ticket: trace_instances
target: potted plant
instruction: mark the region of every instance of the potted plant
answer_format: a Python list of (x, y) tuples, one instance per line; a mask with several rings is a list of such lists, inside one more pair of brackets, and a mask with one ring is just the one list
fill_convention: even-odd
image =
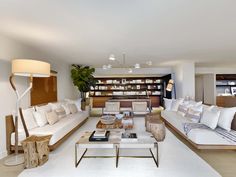
[(73, 84), (77, 87), (80, 92), (81, 96), (81, 109), (84, 110), (86, 105), (86, 93), (90, 91), (91, 86), (95, 86), (97, 81), (94, 77), (93, 74), (95, 71), (95, 69), (88, 66), (77, 65), (73, 64), (72, 66), (71, 73), (71, 77), (73, 81)]

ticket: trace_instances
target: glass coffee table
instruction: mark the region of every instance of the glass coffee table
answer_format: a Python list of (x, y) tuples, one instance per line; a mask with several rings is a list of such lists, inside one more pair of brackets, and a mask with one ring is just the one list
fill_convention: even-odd
[[(115, 158), (116, 160), (116, 168), (118, 167), (119, 159), (119, 157), (126, 157), (145, 158), (153, 158), (154, 161), (157, 167), (159, 166), (158, 157), (158, 144), (156, 140), (154, 139), (150, 133), (144, 133), (146, 132), (138, 133), (136, 131), (137, 137), (137, 141), (123, 142), (121, 139), (121, 135), (123, 131), (117, 131), (113, 130), (115, 131), (110, 131), (110, 133), (109, 140), (105, 142), (95, 141), (89, 141), (89, 138), (92, 133), (93, 132), (85, 132), (75, 144), (75, 167), (77, 167), (83, 158)], [(120, 153), (119, 153), (121, 149), (146, 149), (150, 151), (150, 156), (120, 156)], [(115, 155), (116, 156), (86, 156), (86, 153), (88, 149), (114, 149)], [(79, 151), (81, 155), (78, 158)]]

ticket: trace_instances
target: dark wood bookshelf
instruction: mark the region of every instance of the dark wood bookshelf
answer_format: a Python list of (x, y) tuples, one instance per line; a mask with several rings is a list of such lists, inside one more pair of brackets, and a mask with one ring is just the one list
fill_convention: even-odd
[[(93, 98), (93, 107), (104, 107), (107, 100), (112, 99), (122, 98), (122, 99), (126, 98), (131, 99), (147, 98), (151, 99), (151, 102), (153, 107), (157, 107), (161, 105), (163, 96), (164, 94), (164, 85), (169, 81), (166, 79), (169, 79), (169, 75), (163, 79), (163, 77), (117, 77), (95, 78), (99, 81), (98, 82), (95, 87), (90, 90), (89, 96)], [(131, 92), (128, 95), (127, 92)]]

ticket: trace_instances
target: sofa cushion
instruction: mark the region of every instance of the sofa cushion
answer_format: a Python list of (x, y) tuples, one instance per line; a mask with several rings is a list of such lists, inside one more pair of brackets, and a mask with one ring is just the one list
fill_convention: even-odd
[(54, 103), (48, 103), (48, 104), (51, 108), (53, 110), (59, 109), (60, 108), (62, 103), (60, 102), (56, 102)]
[(189, 108), (185, 116), (191, 119), (194, 123), (198, 123), (200, 121), (203, 110), (203, 106), (201, 105), (197, 106), (193, 106)]
[(46, 112), (46, 117), (49, 124), (50, 125), (52, 125), (56, 123), (59, 119), (55, 111), (50, 111), (52, 112)]
[(165, 110), (166, 110), (170, 111), (171, 109), (172, 103), (172, 99), (170, 99), (164, 98), (164, 106)]
[(66, 102), (70, 104), (75, 104), (77, 108), (78, 111), (82, 111), (81, 108), (81, 103), (82, 99), (80, 98), (79, 98), (75, 100), (67, 99), (65, 99)]
[(218, 134), (214, 131), (210, 129), (192, 129), (188, 134), (188, 138), (192, 141), (197, 144), (204, 145), (236, 145), (236, 143), (231, 141), (229, 141)]
[(209, 109), (211, 110), (207, 110), (203, 111), (203, 114), (201, 119), (200, 122), (205, 125), (211, 128), (211, 129), (215, 129), (217, 127), (218, 119), (219, 121), (220, 112), (219, 110)]
[(77, 113), (78, 111), (77, 106), (74, 104), (68, 104), (70, 111), (71, 114)]
[(70, 110), (68, 104), (69, 103), (65, 103), (61, 105), (62, 107), (65, 111), (66, 115), (69, 115), (70, 114)]
[(55, 110), (55, 111), (59, 119), (66, 117), (66, 113), (64, 109), (61, 107)]
[(178, 114), (177, 112), (173, 111), (168, 111), (165, 110), (161, 111), (161, 116), (177, 129), (183, 134), (185, 134), (185, 132), (183, 128), (183, 123), (189, 122), (189, 123), (193, 122), (188, 118), (184, 117)]
[(233, 120), (236, 110), (236, 107), (231, 107), (233, 108), (221, 108), (220, 111), (220, 115), (218, 123), (218, 126), (228, 131), (232, 130), (231, 129), (232, 120)]
[(181, 103), (183, 103), (184, 99), (182, 98), (178, 98), (180, 99), (173, 100), (172, 103), (171, 107), (171, 111), (178, 111), (178, 108)]
[[(35, 111), (33, 107), (32, 108), (22, 109), (22, 112), (25, 123), (28, 130), (38, 127), (38, 126), (34, 118), (33, 113)], [(23, 125), (21, 121), (21, 119), (19, 119), (19, 125), (18, 130), (20, 131), (24, 131)]]
[(46, 116), (44, 112), (40, 112), (37, 111), (33, 112), (33, 113), (35, 120), (36, 121), (38, 126), (40, 127), (44, 126), (48, 123), (47, 120)]

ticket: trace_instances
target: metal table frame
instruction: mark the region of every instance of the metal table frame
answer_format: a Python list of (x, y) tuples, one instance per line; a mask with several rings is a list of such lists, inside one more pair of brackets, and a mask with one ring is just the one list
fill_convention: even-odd
[[(158, 144), (156, 141), (154, 144), (154, 149), (156, 149), (156, 157), (155, 157), (153, 152), (151, 148), (149, 148), (151, 155), (152, 156), (121, 156), (119, 155), (120, 149), (122, 149), (119, 144), (114, 144), (114, 147), (116, 152), (114, 153), (117, 155), (113, 156), (87, 156), (85, 155), (88, 149), (91, 149), (89, 148), (85, 148), (85, 149), (80, 158), (78, 160), (78, 151), (80, 147), (78, 143), (75, 144), (75, 167), (79, 167), (78, 166), (84, 157), (85, 158), (115, 158), (116, 160), (116, 168), (118, 167), (119, 159), (120, 157), (133, 158), (153, 158), (154, 161), (158, 169), (159, 165), (159, 161), (158, 150)], [(95, 149), (97, 148), (92, 148)]]

